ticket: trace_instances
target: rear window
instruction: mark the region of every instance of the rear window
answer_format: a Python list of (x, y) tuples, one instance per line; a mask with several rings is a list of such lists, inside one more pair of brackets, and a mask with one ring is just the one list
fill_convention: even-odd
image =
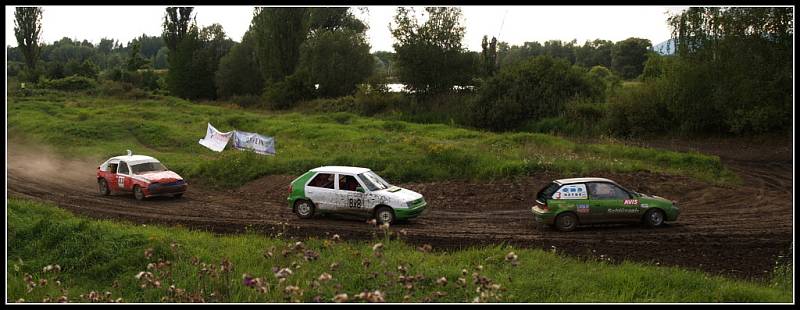
[(553, 195), (560, 186), (560, 185), (554, 182), (553, 182), (541, 189), (537, 194), (537, 201), (544, 204)]

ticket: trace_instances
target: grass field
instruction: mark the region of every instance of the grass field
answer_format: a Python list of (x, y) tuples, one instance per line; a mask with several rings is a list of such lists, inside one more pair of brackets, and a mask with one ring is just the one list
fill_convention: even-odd
[[(361, 117), (347, 113), (317, 114), (283, 113), (263, 113), (243, 110), (231, 105), (226, 106), (197, 104), (171, 97), (158, 97), (136, 100), (101, 97), (41, 90), (36, 95), (8, 97), (8, 137), (51, 146), (60, 152), (70, 155), (95, 158), (100, 161), (112, 156), (125, 154), (125, 149), (157, 157), (169, 167), (192, 181), (223, 187), (233, 187), (268, 174), (299, 174), (311, 168), (326, 165), (348, 165), (369, 167), (393, 182), (407, 182), (454, 179), (469, 179), (480, 180), (521, 176), (540, 171), (553, 171), (564, 176), (584, 176), (600, 171), (622, 172), (647, 171), (686, 175), (715, 183), (737, 182), (737, 177), (723, 166), (718, 157), (694, 153), (682, 153), (634, 147), (608, 142), (584, 144), (549, 135), (532, 133), (492, 133), (440, 125), (426, 125)], [(238, 130), (256, 132), (276, 138), (277, 156), (264, 156), (236, 150), (226, 150), (221, 153), (210, 151), (196, 142), (205, 135), (208, 121), (221, 131)]]
[(251, 233), (239, 235), (223, 236), (176, 227), (141, 226), (109, 221), (87, 220), (51, 205), (13, 198), (8, 200), (7, 294), (10, 302), (68, 301), (73, 302), (295, 302), (299, 301), (472, 302), (786, 302), (792, 302), (791, 268), (780, 268), (772, 280), (757, 283), (729, 279), (675, 268), (647, 266), (630, 262), (586, 261), (560, 255), (558, 250), (515, 249), (501, 245), (469, 249), (450, 253), (416, 248), (397, 239), (398, 231), (376, 228), (376, 239), (370, 242), (355, 242), (331, 238), (306, 240), (300, 243)]

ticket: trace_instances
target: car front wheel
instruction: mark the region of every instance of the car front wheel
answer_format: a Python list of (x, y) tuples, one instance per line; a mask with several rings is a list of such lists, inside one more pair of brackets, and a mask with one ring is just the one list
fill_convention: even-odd
[(141, 188), (137, 185), (133, 188), (134, 196), (136, 199), (141, 201), (142, 200), (146, 197), (145, 196)]
[(315, 213), (315, 209), (314, 205), (310, 201), (304, 200), (298, 200), (295, 204), (295, 212), (298, 216), (299, 217), (303, 219), (307, 219), (313, 217), (314, 213)]
[(387, 207), (380, 207), (377, 211), (376, 209), (375, 217), (377, 222), (381, 224), (386, 223), (392, 224), (394, 222), (395, 218), (394, 212), (393, 212), (391, 208)]
[(110, 195), (110, 190), (108, 186), (107, 181), (104, 179), (100, 179), (98, 182), (99, 190), (100, 194), (105, 196)]
[(577, 216), (572, 213), (562, 213), (556, 217), (555, 226), (558, 230), (563, 231), (571, 231), (575, 229), (578, 223)]
[(658, 209), (652, 209), (647, 211), (643, 219), (646, 225), (653, 228), (661, 226), (664, 222), (664, 212)]

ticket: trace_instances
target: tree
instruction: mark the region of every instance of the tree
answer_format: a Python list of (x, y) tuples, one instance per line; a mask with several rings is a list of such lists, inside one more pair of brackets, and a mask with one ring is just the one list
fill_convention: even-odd
[(30, 72), (34, 72), (39, 57), (40, 49), (39, 43), (42, 24), (41, 19), (43, 10), (39, 7), (17, 7), (14, 14), (15, 18), (15, 23), (14, 32), (18, 45), (22, 50), (28, 68)]
[(300, 46), (306, 38), (309, 29), (308, 8), (289, 8), (285, 7), (279, 8), (269, 7), (255, 9), (251, 27), (255, 34), (256, 51), (263, 76), (268, 83), (280, 81), (294, 73), (300, 58)]
[(449, 91), (456, 85), (465, 85), (470, 82), (475, 70), (472, 56), (462, 46), (462, 40), (466, 29), (462, 24), (462, 16), (461, 9), (456, 7), (426, 7), (425, 11), (428, 17), (427, 21), (421, 24), (415, 19), (413, 9), (399, 7), (394, 18), (394, 24), (390, 29), (395, 41), (393, 45), (396, 53), (396, 72), (399, 80), (406, 85), (406, 88), (418, 93), (437, 93)]
[(149, 62), (143, 58), (140, 52), (140, 43), (135, 41), (134, 41), (132, 45), (131, 51), (129, 55), (126, 67), (127, 71), (136, 71), (144, 66)]
[(575, 52), (576, 58), (576, 64), (589, 68), (596, 66), (602, 66), (608, 68), (612, 67), (612, 51), (614, 46), (614, 42), (606, 40), (596, 39), (593, 41), (586, 41), (584, 45), (576, 48)]
[(162, 36), (169, 50), (168, 58), (169, 68), (166, 80), (170, 92), (179, 97), (186, 98), (198, 98), (196, 92), (198, 89), (198, 72), (197, 67), (194, 62), (195, 54), (202, 46), (199, 37), (199, 32), (193, 19), (192, 15), (193, 7), (167, 7), (164, 19)]
[(497, 41), (495, 37), (492, 38), (491, 43), (488, 42), (488, 37), (484, 35), (481, 46), (482, 48), (481, 56), (482, 62), (482, 70), (484, 75), (489, 76), (493, 76), (497, 68)]
[(220, 59), (219, 68), (216, 72), (215, 77), (215, 82), (218, 97), (223, 98), (227, 98), (238, 95), (259, 95), (263, 91), (264, 85), (264, 81), (257, 63), (254, 33), (249, 29), (244, 35), (241, 43), (234, 45), (227, 54)]
[(374, 61), (369, 52), (370, 46), (367, 41), (365, 32), (368, 28), (365, 24), (350, 13), (349, 8), (312, 8), (309, 13), (310, 25), (308, 37), (301, 46), (301, 56), (298, 69), (307, 72), (310, 84), (318, 85), (316, 95), (323, 97), (336, 97), (348, 95), (355, 92), (357, 84), (364, 82), (372, 73), (374, 66)]
[(629, 38), (616, 43), (612, 51), (612, 67), (625, 79), (631, 79), (635, 78), (642, 73), (648, 52), (652, 49), (652, 45), (649, 39), (633, 38)]
[(184, 38), (189, 32), (192, 25), (193, 16), (192, 15), (193, 7), (167, 7), (164, 19), (162, 37), (168, 48), (173, 51), (177, 49), (177, 47)]

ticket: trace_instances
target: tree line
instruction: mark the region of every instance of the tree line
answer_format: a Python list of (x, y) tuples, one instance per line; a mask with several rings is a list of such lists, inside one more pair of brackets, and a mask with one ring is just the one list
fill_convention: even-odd
[[(519, 130), (558, 118), (562, 128), (577, 122), (602, 126), (604, 131), (617, 135), (636, 135), (678, 131), (689, 133), (709, 132), (724, 133), (768, 132), (790, 127), (792, 63), (792, 12), (783, 8), (691, 8), (668, 18), (678, 54), (666, 57), (653, 52), (650, 40), (632, 37), (618, 42), (598, 39), (581, 44), (554, 40), (513, 45), (483, 36), (480, 53), (469, 51), (462, 45), (466, 28), (460, 7), (427, 7), (421, 12), (399, 7), (390, 25), (394, 52), (371, 52), (365, 35), (368, 26), (356, 17), (352, 8), (256, 8), (241, 42), (232, 41), (218, 24), (198, 28), (193, 7), (170, 7), (165, 10), (161, 36), (136, 38), (125, 46), (108, 38), (95, 45), (65, 38), (52, 44), (39, 44), (38, 37), (41, 27), (41, 8), (16, 8), (15, 25), (18, 47), (9, 49), (9, 73), (19, 72), (23, 80), (56, 79), (74, 74), (95, 79), (101, 71), (110, 80), (127, 82), (146, 89), (162, 89), (182, 98), (211, 100), (247, 97), (274, 109), (292, 108), (301, 102), (323, 98), (345, 98), (356, 94), (371, 93), (370, 101), (388, 98), (382, 85), (388, 82), (402, 82), (408, 92), (398, 108), (413, 106), (416, 112), (428, 113), (443, 106), (458, 113), (459, 124), (495, 130)], [(624, 88), (621, 80), (635, 80), (641, 82)], [(149, 69), (169, 68), (159, 76)], [(385, 108), (379, 105), (368, 110), (375, 111)]]

